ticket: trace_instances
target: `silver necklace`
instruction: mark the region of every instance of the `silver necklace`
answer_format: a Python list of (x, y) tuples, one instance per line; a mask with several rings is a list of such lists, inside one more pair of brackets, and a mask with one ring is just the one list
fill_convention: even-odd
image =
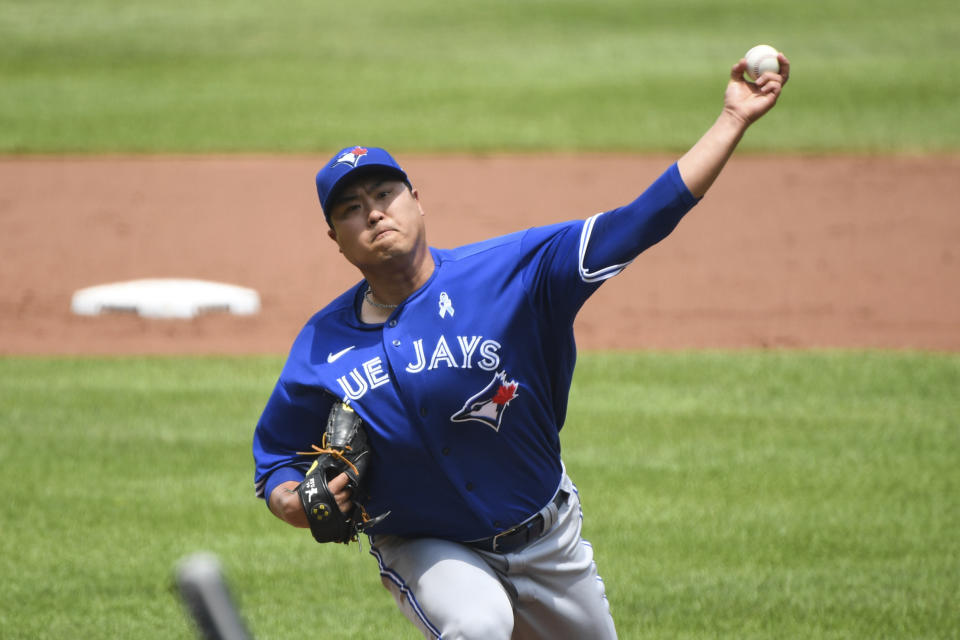
[(400, 305), (396, 304), (391, 305), (389, 304), (384, 304), (374, 301), (372, 296), (373, 294), (372, 288), (368, 286), (364, 296), (368, 303), (375, 307), (383, 309), (395, 309)]

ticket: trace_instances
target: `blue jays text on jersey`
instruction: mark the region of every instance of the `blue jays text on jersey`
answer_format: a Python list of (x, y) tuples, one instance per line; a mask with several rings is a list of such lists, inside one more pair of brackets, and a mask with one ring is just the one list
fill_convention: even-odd
[(302, 479), (309, 460), (296, 454), (320, 439), (331, 403), (337, 398), (348, 399), (365, 422), (372, 448), (367, 512), (392, 514), (371, 531), (406, 536), (427, 536), (467, 541), (489, 536), (520, 522), (547, 504), (557, 487), (562, 473), (559, 432), (564, 423), (576, 352), (572, 325), (579, 308), (603, 281), (623, 270), (640, 252), (665, 237), (696, 202), (673, 165), (634, 202), (588, 219), (535, 228), (451, 250), (430, 249), (436, 266), (429, 280), (396, 309), (384, 324), (368, 325), (358, 318), (366, 283), (358, 283), (310, 319), (297, 338), (254, 433), (255, 479), (258, 495), (266, 498), (280, 482)]

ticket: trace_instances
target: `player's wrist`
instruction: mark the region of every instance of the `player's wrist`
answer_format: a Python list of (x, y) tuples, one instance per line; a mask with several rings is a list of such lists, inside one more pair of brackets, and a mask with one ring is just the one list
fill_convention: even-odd
[(275, 516), (293, 526), (304, 528), (309, 527), (298, 492), (299, 482), (288, 481), (276, 487), (271, 494), (268, 506)]
[(724, 107), (716, 121), (716, 126), (720, 127), (739, 137), (748, 129), (752, 122), (747, 116), (741, 113), (734, 107), (728, 105)]

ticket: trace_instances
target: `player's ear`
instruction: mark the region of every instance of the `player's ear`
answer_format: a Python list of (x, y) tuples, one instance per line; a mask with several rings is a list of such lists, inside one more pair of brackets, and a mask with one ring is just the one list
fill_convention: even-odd
[(418, 190), (414, 188), (410, 189), (412, 196), (417, 203), (418, 207), (420, 210), (420, 215), (423, 216), (425, 215), (422, 204), (420, 200), (420, 195)]
[(336, 231), (332, 228), (334, 227), (329, 227), (327, 231), (327, 234), (330, 239), (339, 245), (337, 236)]

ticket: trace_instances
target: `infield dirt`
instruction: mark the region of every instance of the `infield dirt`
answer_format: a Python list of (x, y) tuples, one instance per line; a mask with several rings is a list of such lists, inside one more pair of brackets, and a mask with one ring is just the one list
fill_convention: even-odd
[[(0, 354), (285, 354), (297, 331), (313, 312), (360, 278), (328, 238), (313, 186), (314, 173), (327, 157), (189, 157), (1, 158), (0, 168)], [(714, 188), (665, 241), (640, 256), (624, 273), (602, 286), (579, 315), (577, 332), (580, 349), (819, 347), (960, 350), (960, 156), (912, 157), (773, 157), (742, 154), (734, 157)], [(533, 226), (588, 216), (630, 201), (675, 159), (671, 157), (594, 154), (506, 156), (436, 156), (397, 154), (419, 191), (428, 219), (428, 238), (435, 247), (450, 247)], [(147, 320), (130, 314), (80, 318), (69, 311), (73, 291), (92, 285), (145, 277), (201, 278), (253, 287), (261, 293), (263, 310), (252, 318), (212, 314), (189, 320)], [(488, 304), (480, 290), (476, 302)]]

